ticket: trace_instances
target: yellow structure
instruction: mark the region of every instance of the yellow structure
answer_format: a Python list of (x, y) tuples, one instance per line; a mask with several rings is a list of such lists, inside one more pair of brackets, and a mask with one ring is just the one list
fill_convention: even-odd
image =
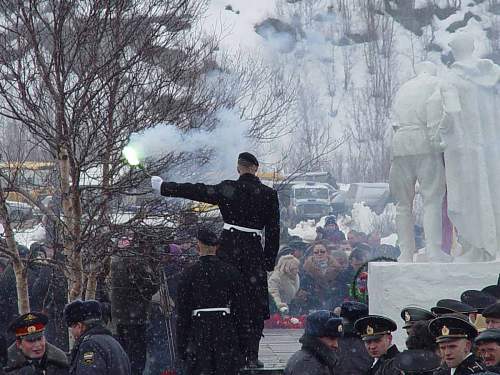
[[(0, 179), (5, 180), (14, 184), (14, 188), (17, 187), (28, 193), (33, 200), (38, 200), (39, 198), (53, 194), (54, 188), (50, 178), (56, 167), (55, 162), (47, 161), (38, 162), (36, 161), (25, 161), (21, 162), (0, 162)], [(9, 183), (7, 183), (4, 189), (8, 192), (7, 201), (28, 202), (29, 200), (19, 193), (13, 190), (9, 191)]]

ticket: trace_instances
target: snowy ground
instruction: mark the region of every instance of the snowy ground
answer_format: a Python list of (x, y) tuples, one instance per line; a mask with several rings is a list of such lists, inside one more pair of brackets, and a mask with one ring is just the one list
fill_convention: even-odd
[(16, 231), (15, 236), (16, 241), (20, 244), (25, 246), (29, 248), (33, 242), (42, 241), (45, 239), (45, 231), (44, 227), (40, 224), (39, 224), (32, 228), (26, 229), (20, 231)]
[[(341, 231), (346, 235), (349, 231), (354, 230), (369, 234), (375, 231), (379, 232), (382, 236), (381, 243), (396, 246), (397, 238), (395, 231), (395, 206), (389, 203), (382, 214), (378, 215), (363, 203), (355, 203), (351, 215), (343, 215), (338, 218), (337, 222)], [(324, 226), (326, 217), (324, 217), (316, 223), (314, 220), (302, 221), (294, 228), (289, 230), (289, 234), (301, 237), (305, 242), (312, 242), (317, 237), (316, 228)]]

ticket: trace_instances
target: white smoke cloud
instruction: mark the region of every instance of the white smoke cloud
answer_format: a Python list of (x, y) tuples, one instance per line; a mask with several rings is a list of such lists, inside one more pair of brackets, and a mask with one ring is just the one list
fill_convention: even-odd
[(140, 160), (143, 161), (148, 158), (158, 158), (169, 153), (195, 153), (202, 150), (211, 150), (212, 160), (206, 165), (184, 165), (169, 172), (169, 178), (174, 178), (180, 181), (193, 181), (201, 178), (205, 181), (213, 182), (226, 178), (234, 178), (236, 173), (236, 161), (239, 153), (245, 151), (251, 151), (255, 148), (249, 136), (251, 123), (240, 119), (235, 110), (221, 109), (216, 114), (217, 126), (213, 131), (201, 130), (192, 130), (184, 133), (172, 124), (160, 124), (141, 133), (132, 134), (128, 145), (135, 150)]

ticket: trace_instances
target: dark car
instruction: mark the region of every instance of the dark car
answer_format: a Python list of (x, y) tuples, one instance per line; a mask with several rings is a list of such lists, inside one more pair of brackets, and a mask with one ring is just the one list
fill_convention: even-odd
[(332, 211), (336, 214), (341, 214), (350, 212), (352, 210), (354, 203), (361, 203), (363, 202), (377, 214), (381, 214), (388, 203), (392, 202), (388, 183), (352, 183), (347, 191), (343, 191), (336, 195), (332, 200)]

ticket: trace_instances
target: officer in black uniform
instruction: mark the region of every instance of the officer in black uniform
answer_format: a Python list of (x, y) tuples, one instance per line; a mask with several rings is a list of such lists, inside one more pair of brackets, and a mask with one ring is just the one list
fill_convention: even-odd
[(437, 317), (432, 312), (419, 307), (413, 306), (409, 306), (404, 308), (401, 312), (401, 318), (404, 320), (405, 324), (403, 327), (406, 330), (408, 335), (411, 333), (411, 329), (414, 324), (419, 321), (429, 321)]
[(477, 346), (478, 351), (489, 371), (500, 374), (500, 328), (488, 329), (482, 332), (476, 337), (475, 342)]
[(65, 306), (64, 313), (64, 319), (72, 334), (76, 341), (74, 346), (70, 354), (70, 375), (103, 375), (107, 374), (120, 375), (132, 375), (129, 359), (123, 348), (112, 336), (110, 331), (103, 327), (101, 321), (102, 315), (100, 303), (94, 300), (85, 301), (77, 300)]
[(496, 285), (490, 285), (482, 289), (481, 291), (489, 294), (493, 296), (499, 301), (500, 301), (500, 273), (498, 279), (498, 280)]
[(16, 340), (8, 349), (8, 357), (7, 364), (4, 370), (6, 374), (33, 375), (64, 375), (68, 374), (69, 364), (66, 355), (62, 350), (47, 342), (45, 338), (45, 328), (48, 322), (48, 317), (43, 314), (36, 312), (30, 312), (15, 319), (10, 325), (9, 330), (15, 334)]
[(489, 306), (497, 302), (497, 299), (493, 296), (485, 292), (477, 290), (467, 290), (462, 293), (460, 298), (462, 302), (474, 308), (481, 314), (484, 309)]
[(443, 315), (450, 314), (454, 314), (456, 313), (461, 314), (467, 317), (472, 314), (477, 314), (477, 309), (461, 301), (452, 299), (442, 299), (437, 302), (436, 306), (431, 308), (431, 312), (438, 317)]
[(176, 327), (178, 354), (184, 363), (187, 375), (217, 375), (221, 374), (236, 375), (244, 363), (244, 356), (248, 338), (248, 307), (249, 301), (245, 301), (244, 286), (240, 274), (234, 267), (216, 257), (218, 242), (216, 234), (206, 228), (200, 228), (197, 235), (200, 260), (182, 273), (178, 286), (177, 299), (178, 318)]
[(355, 322), (355, 328), (362, 338), (365, 343), (366, 348), (369, 354), (373, 359), (373, 364), (366, 374), (369, 375), (398, 375), (401, 373), (394, 367), (394, 358), (399, 352), (398, 348), (392, 342), (392, 332), (397, 331), (397, 326), (395, 322), (388, 318), (382, 316), (370, 315), (360, 319)]
[[(262, 335), (264, 320), (269, 318), (269, 305), (267, 279), (266, 271), (270, 272), (274, 269), (275, 259), (279, 249), (279, 237), (280, 227), (279, 206), (277, 192), (261, 183), (256, 174), (259, 163), (254, 155), (244, 152), (239, 155), (237, 169), (240, 176), (238, 180), (226, 180), (216, 185), (164, 182), (160, 177), (154, 176), (151, 180), (153, 189), (160, 192), (164, 196), (184, 198), (218, 205), (224, 221), (224, 229), (217, 254), (222, 260), (233, 265), (242, 275), (244, 285), (242, 289), (246, 291), (246, 298), (250, 307), (250, 335), (246, 352), (249, 367), (259, 367), (263, 366), (258, 359), (259, 342)], [(265, 231), (265, 245), (262, 249), (262, 231)]]
[(477, 329), (462, 314), (448, 314), (432, 320), (429, 324), (429, 330), (436, 339), (443, 359), (443, 364), (438, 371), (435, 372), (436, 375), (465, 375), (486, 372), (486, 367), (482, 360), (477, 357), (472, 351), (472, 343), (474, 339), (478, 334)]
[(373, 360), (368, 353), (364, 343), (354, 327), (354, 322), (361, 318), (368, 316), (368, 306), (362, 303), (352, 301), (348, 301), (341, 304), (340, 316), (342, 319), (344, 336), (338, 339), (338, 354), (339, 360), (334, 372), (335, 374), (352, 375), (364, 375), (371, 367)]

